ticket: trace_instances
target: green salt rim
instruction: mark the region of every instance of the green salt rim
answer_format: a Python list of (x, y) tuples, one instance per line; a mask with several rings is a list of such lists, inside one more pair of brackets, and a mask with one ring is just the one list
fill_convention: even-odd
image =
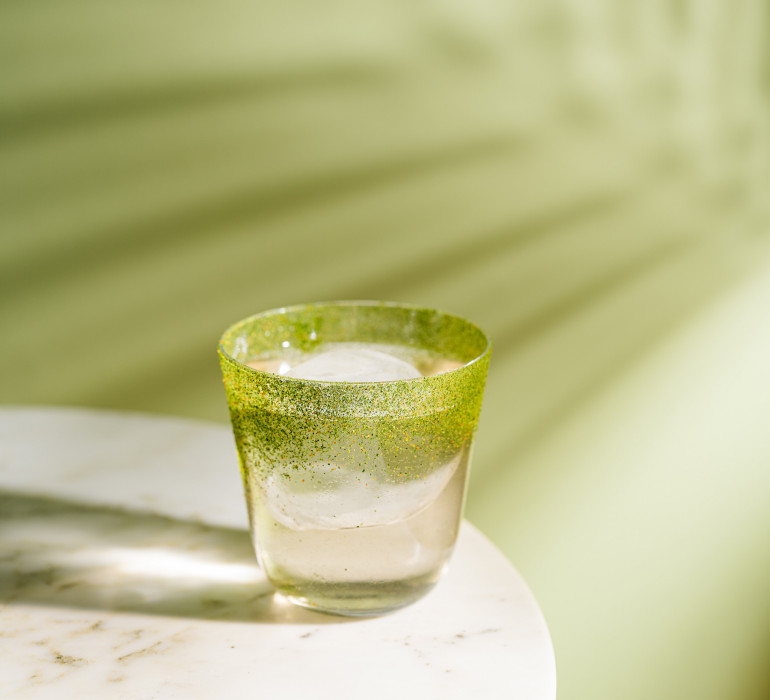
[[(394, 479), (418, 478), (471, 444), (480, 412), (491, 347), (488, 338), (476, 326), (459, 317), (423, 307), (386, 302), (334, 302), (302, 305), (266, 311), (238, 322), (226, 330), (219, 344), (219, 354), (232, 422), (243, 469), (265, 474), (275, 469), (295, 469), (307, 463), (314, 453), (332, 461), (348, 459), (338, 446), (346, 443), (345, 451), (365, 453), (374, 438), (378, 454), (361, 457), (366, 461), (385, 453)], [(331, 382), (287, 377), (250, 367), (243, 363), (259, 358), (276, 357), (286, 352), (286, 341), (294, 351), (309, 352), (323, 344), (337, 342), (368, 342), (414, 346), (460, 362), (462, 366), (439, 374), (410, 379), (376, 382)]]
[[(307, 304), (265, 311), (237, 322), (225, 331), (219, 343), (219, 354), (229, 398), (239, 404), (244, 402), (281, 412), (359, 417), (412, 416), (425, 413), (426, 403), (435, 404), (441, 395), (453, 404), (469, 402), (480, 379), (482, 389), (491, 350), (489, 339), (477, 326), (460, 317), (425, 307), (389, 302), (361, 301), (342, 301)], [(309, 353), (328, 342), (367, 342), (415, 347), (463, 363), (460, 367), (438, 374), (418, 378), (378, 382), (334, 382), (287, 377), (250, 367), (245, 362), (277, 357), (289, 350)]]

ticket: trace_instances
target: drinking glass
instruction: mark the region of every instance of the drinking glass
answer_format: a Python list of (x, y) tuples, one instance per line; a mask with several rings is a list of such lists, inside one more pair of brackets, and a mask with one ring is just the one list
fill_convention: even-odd
[[(375, 615), (409, 604), (430, 591), (445, 569), (455, 543), (461, 521), (472, 445), (479, 415), (490, 354), (490, 343), (482, 331), (463, 318), (431, 309), (386, 302), (331, 302), (281, 308), (256, 315), (232, 325), (219, 340), (219, 355), (247, 502), (252, 536), (259, 563), (276, 589), (295, 603), (318, 610), (347, 615)], [(354, 376), (352, 380), (301, 378), (303, 363), (326, 352), (358, 353), (362, 351), (396, 358), (417, 370), (408, 378), (380, 381)]]

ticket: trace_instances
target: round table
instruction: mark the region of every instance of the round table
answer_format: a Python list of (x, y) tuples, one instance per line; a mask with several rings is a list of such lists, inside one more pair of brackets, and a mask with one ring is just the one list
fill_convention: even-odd
[(553, 649), (544, 618), (526, 584), (506, 559), (471, 524), (464, 522), (448, 573), (427, 597), (399, 611), (377, 618), (351, 619), (321, 614), (293, 606), (272, 591), (253, 556), (233, 439), (227, 427), (184, 419), (83, 409), (11, 407), (0, 409), (0, 697), (27, 698), (288, 698), (516, 698), (520, 700), (554, 700), (556, 683)]

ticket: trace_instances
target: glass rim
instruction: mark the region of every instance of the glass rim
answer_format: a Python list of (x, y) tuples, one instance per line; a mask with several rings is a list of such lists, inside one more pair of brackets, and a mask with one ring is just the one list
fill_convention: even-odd
[[(393, 385), (432, 380), (461, 372), (478, 363), (490, 354), (492, 345), (490, 337), (476, 324), (461, 316), (433, 307), (417, 304), (402, 302), (371, 300), (335, 300), (303, 303), (269, 309), (238, 320), (227, 327), (220, 337), (218, 344), (218, 351), (224, 358), (256, 376), (266, 376), (292, 382), (297, 382), (312, 385), (336, 386), (344, 385), (349, 387), (367, 385)], [(235, 358), (224, 347), (225, 338), (238, 327), (257, 320), (304, 310), (324, 307), (377, 307), (429, 312), (464, 323), (479, 334), (484, 340), (483, 350), (475, 355), (472, 359), (453, 369), (436, 374), (406, 379), (354, 382), (308, 379), (283, 375), (255, 368)]]

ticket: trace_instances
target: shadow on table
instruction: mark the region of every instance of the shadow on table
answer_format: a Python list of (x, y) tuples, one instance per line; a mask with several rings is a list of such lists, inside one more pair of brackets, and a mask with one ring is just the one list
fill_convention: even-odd
[(313, 612), (293, 605), (274, 592), (255, 560), (248, 532), (169, 518), (157, 515), (89, 505), (40, 496), (0, 491), (0, 603), (21, 603), (242, 622), (318, 624), (343, 622), (351, 620)]

